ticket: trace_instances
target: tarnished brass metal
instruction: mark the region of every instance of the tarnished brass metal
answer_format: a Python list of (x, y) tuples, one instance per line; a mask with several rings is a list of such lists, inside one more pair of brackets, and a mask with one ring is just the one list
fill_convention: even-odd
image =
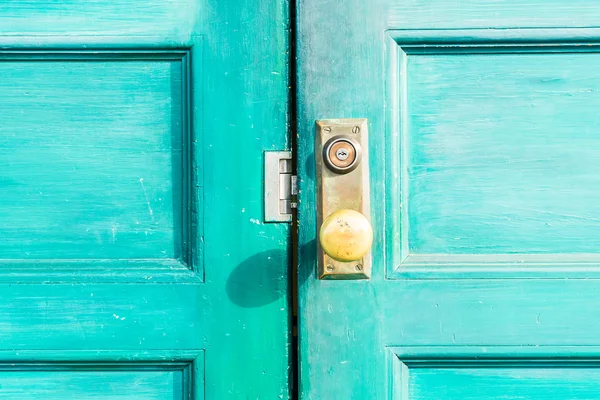
[(327, 217), (322, 224), (319, 233), (319, 240), (324, 253), (336, 261), (349, 262), (361, 260), (371, 248), (373, 233), (370, 223), (364, 215), (356, 211), (344, 209), (335, 212)]
[(350, 166), (355, 163), (356, 159), (356, 151), (354, 146), (350, 142), (344, 140), (338, 141), (331, 146), (328, 153), (328, 158), (334, 166), (341, 168), (346, 168)]
[(372, 232), (370, 221), (368, 151), (368, 124), (366, 119), (332, 119), (317, 121), (316, 152), (319, 244), (318, 248), (319, 256), (318, 274), (320, 279), (369, 279), (371, 274), (371, 257), (370, 250), (372, 239)]
[(354, 170), (360, 163), (362, 154), (360, 143), (354, 138), (344, 135), (340, 135), (332, 138), (326, 142), (323, 150), (323, 154), (325, 165), (334, 172), (342, 174), (348, 173)]

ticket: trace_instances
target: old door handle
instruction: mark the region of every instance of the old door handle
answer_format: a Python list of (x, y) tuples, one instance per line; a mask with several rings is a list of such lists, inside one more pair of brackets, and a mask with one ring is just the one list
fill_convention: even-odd
[(367, 218), (362, 214), (353, 210), (343, 209), (333, 213), (326, 218), (320, 228), (319, 237), (320, 243), (324, 253), (333, 259), (342, 262), (350, 262), (360, 260), (367, 254), (371, 247), (373, 238), (373, 233), (371, 225)]
[(364, 119), (333, 119), (316, 121), (317, 131), (315, 153), (317, 172), (318, 215), (319, 257), (318, 271), (320, 279), (369, 279), (371, 274), (371, 256), (370, 251), (373, 239), (373, 230), (370, 223), (370, 208), (368, 146), (368, 121)]

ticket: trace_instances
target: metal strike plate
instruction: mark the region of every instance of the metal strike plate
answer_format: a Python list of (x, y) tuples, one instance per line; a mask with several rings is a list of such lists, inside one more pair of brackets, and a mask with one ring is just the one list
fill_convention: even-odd
[[(346, 209), (354, 210), (360, 212), (370, 221), (369, 163), (368, 156), (368, 119), (330, 119), (316, 121), (316, 144), (315, 148), (318, 208), (317, 213), (317, 230), (321, 227), (324, 220), (335, 211)], [(319, 279), (369, 279), (371, 275), (371, 254), (370, 250), (362, 259), (351, 262), (343, 262), (335, 260), (324, 253), (318, 239), (318, 273)], [(353, 146), (342, 145), (332, 146), (340, 140), (350, 142)], [(347, 161), (349, 157), (356, 157), (356, 162)]]
[(292, 213), (296, 205), (293, 198), (297, 193), (297, 188), (296, 177), (292, 172), (292, 153), (288, 151), (265, 151), (265, 158), (264, 205), (264, 218), (265, 222), (288, 222), (292, 221)]

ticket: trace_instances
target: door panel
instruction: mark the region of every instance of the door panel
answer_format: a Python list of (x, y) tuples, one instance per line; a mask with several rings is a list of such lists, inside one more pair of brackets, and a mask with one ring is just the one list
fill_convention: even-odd
[(404, 148), (400, 181), (406, 180), (404, 216), (410, 229), (406, 229), (407, 254), (440, 254), (448, 255), (501, 254), (596, 253), (599, 244), (596, 240), (598, 205), (593, 199), (600, 175), (597, 162), (600, 140), (588, 118), (600, 100), (600, 96), (595, 89), (599, 82), (594, 70), (600, 58), (598, 54), (532, 53), (541, 50), (539, 46), (532, 49), (513, 49), (524, 54), (477, 54), (477, 47), (457, 53), (413, 55), (408, 48), (403, 73), (408, 77), (405, 86), (400, 85), (398, 92), (406, 91), (405, 102), (397, 114), (407, 116), (401, 135), (403, 141), (397, 148)]
[[(133, 2), (116, 0), (109, 2), (83, 1), (17, 1), (0, 7), (0, 183), (0, 282), (2, 341), (0, 352), (0, 397), (187, 399), (224, 399), (286, 396), (288, 392), (288, 225), (262, 223), (262, 150), (285, 147), (287, 111), (287, 5), (280, 1), (260, 3), (261, 16), (253, 15), (257, 3), (196, 1)], [(247, 40), (256, 37), (273, 37), (273, 42)]]
[[(144, 363), (107, 365), (105, 361), (99, 360), (95, 363), (86, 364), (60, 363), (41, 363), (39, 355), (43, 353), (36, 352), (36, 365), (21, 364), (1, 367), (0, 378), (3, 397), (9, 398), (30, 399), (40, 398), (55, 399), (73, 398), (82, 399), (188, 399), (191, 395), (189, 388), (193, 375), (204, 374), (202, 355), (192, 364), (172, 361), (168, 362)], [(203, 382), (199, 381), (193, 390), (197, 393), (204, 393)]]
[[(600, 82), (595, 73), (600, 47), (599, 15), (593, 2), (467, 2), (383, 0), (364, 4), (357, 1), (344, 8), (329, 7), (312, 0), (302, 0), (298, 8), (298, 99), (300, 172), (300, 276), (299, 280), (301, 393), (305, 399), (562, 398), (589, 398), (596, 391), (594, 378), (600, 354), (596, 323), (599, 233), (597, 200), (598, 173)], [(371, 222), (375, 232), (371, 281), (321, 281), (316, 278), (317, 265), (314, 156), (315, 120), (331, 118), (369, 118)]]
[(186, 122), (189, 106), (184, 85), (188, 51), (174, 50), (161, 53), (51, 52), (33, 55), (27, 52), (5, 54), (4, 63), (0, 62), (0, 73), (3, 77), (0, 88), (6, 103), (11, 102), (0, 131), (4, 155), (3, 163), (6, 206), (1, 211), (3, 241), (0, 248), (2, 259), (179, 259), (188, 250), (183, 248), (190, 241), (181, 237), (189, 220), (184, 192), (189, 190), (187, 182), (190, 162)]
[[(397, 359), (392, 367), (398, 373), (393, 394), (408, 393), (408, 398), (419, 399), (487, 399), (492, 398), (496, 399), (514, 398), (572, 399), (595, 398), (597, 391), (597, 364), (591, 364), (574, 361), (540, 362), (532, 358), (519, 360), (507, 359), (493, 361), (480, 358), (477, 362), (444, 359), (413, 360), (402, 362)], [(404, 370), (404, 381), (402, 376)], [(512, 351), (517, 349), (507, 349)], [(527, 366), (522, 365), (526, 362)]]

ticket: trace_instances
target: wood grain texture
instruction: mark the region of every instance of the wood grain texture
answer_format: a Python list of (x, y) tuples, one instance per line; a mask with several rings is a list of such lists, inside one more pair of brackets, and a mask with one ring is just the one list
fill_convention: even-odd
[[(170, 399), (184, 399), (186, 394), (183, 389), (183, 379), (181, 371), (129, 371), (125, 370), (109, 371), (37, 371), (12, 371), (0, 375), (0, 393), (8, 398), (35, 399), (42, 397), (48, 399), (63, 399), (67, 397), (82, 399), (88, 399), (101, 398), (109, 400), (116, 399), (153, 399), (157, 400)], [(118, 383), (118, 392), (114, 389)]]
[(554, 366), (550, 368), (524, 368), (520, 366), (482, 369), (475, 365), (471, 368), (449, 369), (428, 368), (410, 371), (408, 395), (410, 399), (463, 399), (467, 400), (484, 399), (501, 399), (512, 398), (531, 399), (542, 398), (550, 400), (588, 398), (593, 398), (599, 389), (597, 381), (599, 372), (597, 368), (581, 368), (571, 369)]
[(194, 0), (178, 0), (166, 2), (155, 0), (136, 1), (132, 0), (118, 0), (109, 2), (78, 0), (61, 1), (45, 0), (41, 1), (31, 0), (21, 0), (2, 4), (2, 26), (0, 34), (4, 35), (53, 34), (62, 36), (95, 35), (100, 33), (108, 35), (142, 35), (179, 36), (184, 37), (199, 30), (200, 22), (207, 14), (207, 4)]
[[(99, 352), (103, 363), (117, 364), (115, 374), (91, 367), (86, 376), (99, 385), (87, 388), (89, 395), (154, 398), (232, 399), (289, 397), (288, 224), (262, 224), (262, 150), (286, 148), (288, 100), (287, 5), (284, 1), (149, 1), (17, 1), (0, 7), (1, 139), (5, 152), (0, 154), (3, 198), (0, 202), (1, 259), (0, 290), (5, 308), (0, 313), (3, 340), (0, 350), (15, 369), (27, 363), (43, 369), (73, 351), (70, 363), (91, 365)], [(55, 371), (39, 373), (38, 398), (50, 390), (44, 382), (64, 382), (62, 397), (73, 397), (81, 385), (78, 376)], [(184, 392), (165, 367), (171, 359), (183, 359), (190, 365), (190, 392)], [(152, 349), (162, 352), (151, 369), (128, 374), (127, 365)], [(157, 375), (156, 385), (142, 381), (146, 372)], [(187, 359), (189, 354), (205, 354), (202, 363)], [(14, 375), (13, 388), (30, 375)], [(138, 393), (126, 390), (141, 380)]]
[[(2, 395), (22, 399), (35, 399), (41, 396), (47, 399), (63, 399), (67, 396), (80, 399), (91, 399), (100, 397), (104, 399), (183, 399), (182, 386), (182, 378), (180, 373), (147, 371), (141, 372), (118, 371), (114, 373), (89, 371), (83, 372), (65, 372), (61, 371), (49, 372), (35, 371), (33, 372), (10, 372), (4, 376), (0, 375), (0, 382)], [(118, 382), (120, 392), (112, 394), (114, 386)]]
[[(428, 279), (449, 276), (486, 276), (483, 270), (494, 270), (490, 276), (560, 277), (575, 271), (586, 276), (598, 276), (594, 221), (596, 213), (593, 190), (594, 152), (594, 77), (583, 58), (588, 54), (592, 63), (598, 49), (593, 39), (597, 29), (573, 29), (465, 30), (437, 31), (437, 37), (430, 31), (389, 31), (393, 41), (387, 41), (390, 60), (388, 99), (390, 103), (387, 141), (400, 151), (389, 151), (388, 169), (396, 172), (388, 181), (387, 213), (396, 223), (387, 223), (388, 258), (396, 267), (393, 277), (416, 277)], [(465, 74), (461, 77), (453, 75), (451, 70), (455, 62)], [(441, 59), (448, 62), (436, 74), (434, 64)], [(435, 85), (429, 97), (427, 88), (420, 85), (426, 81)], [(514, 113), (515, 107), (524, 110), (525, 119)], [(466, 149), (480, 139), (481, 147)], [(542, 67), (545, 59), (553, 59), (549, 67)], [(451, 83), (449, 88), (442, 83), (446, 77)], [(446, 91), (453, 96), (440, 97)]]
[(562, 53), (530, 54), (524, 47), (521, 54), (478, 54), (465, 51), (449, 55), (408, 55), (406, 69), (407, 113), (408, 117), (405, 144), (408, 148), (402, 178), (408, 181), (408, 197), (404, 209), (408, 214), (408, 254), (523, 253), (596, 253), (600, 243), (599, 206), (596, 200), (599, 172), (597, 160), (600, 146), (596, 133), (600, 121), (596, 112), (600, 99), (594, 65), (600, 61), (596, 53)]
[[(575, 356), (580, 346), (598, 346), (597, 297), (598, 271), (595, 197), (597, 101), (595, 94), (600, 86), (594, 74), (600, 17), (593, 1), (493, 1), (469, 2), (392, 0), (356, 1), (341, 7), (312, 0), (298, 1), (298, 115), (300, 182), (299, 228), (301, 269), (299, 279), (301, 396), (305, 399), (495, 398), (517, 396), (516, 389), (526, 398), (548, 398), (561, 393), (552, 382), (552, 371), (565, 371), (563, 384), (584, 399), (595, 390), (594, 371), (570, 370), (556, 360)], [(372, 222), (375, 231), (372, 280), (365, 282), (329, 282), (316, 280), (314, 141), (314, 121), (325, 118), (369, 118)], [(552, 345), (543, 356), (555, 363), (542, 370), (527, 370), (527, 356), (515, 361), (525, 373), (539, 376), (537, 383), (507, 382), (507, 369), (490, 370), (467, 349), (484, 347), (502, 360), (511, 354), (507, 346), (532, 347)], [(407, 389), (396, 391), (387, 348), (407, 349), (415, 346), (423, 352), (422, 358), (434, 362), (441, 345), (450, 349), (441, 356), (471, 359), (471, 374), (461, 375), (453, 369), (399, 368)], [(469, 378), (481, 375), (490, 391), (481, 392)], [(401, 275), (404, 261), (415, 264), (411, 273)], [(464, 231), (475, 227), (464, 245)]]
[(382, 19), (386, 28), (397, 29), (442, 29), (487, 28), (572, 27), (599, 27), (600, 12), (593, 1), (587, 0), (577, 0), (567, 3), (560, 1), (529, 0), (518, 2), (507, 0), (488, 0), (477, 2), (445, 0), (410, 0), (402, 1), (397, 0), (387, 2), (378, 10), (383, 11)]
[(1, 84), (0, 113), (4, 116), (0, 132), (0, 145), (4, 150), (0, 162), (4, 206), (0, 211), (1, 257), (7, 259), (26, 259), (181, 258), (184, 253), (184, 206), (188, 201), (183, 197), (187, 159), (188, 150), (183, 124), (185, 103), (182, 88), (182, 57), (173, 53), (173, 60), (130, 60), (115, 53), (116, 61), (98, 60), (90, 52), (85, 60), (58, 60), (47, 57), (37, 60), (0, 62)]
[[(52, 399), (74, 398), (81, 399), (122, 399), (126, 398), (141, 399), (204, 399), (203, 381), (193, 380), (193, 374), (203, 374), (204, 364), (203, 352), (188, 353), (184, 352), (176, 355), (155, 351), (141, 352), (134, 355), (121, 352), (105, 352), (41, 351), (1, 352), (0, 354), (0, 359), (12, 359), (11, 364), (0, 360), (0, 393), (1, 397), (30, 399), (42, 397)], [(80, 359), (88, 359), (81, 363)]]
[[(485, 347), (438, 346), (436, 349), (419, 347), (389, 348), (389, 365), (392, 379), (390, 399), (431, 399), (440, 398), (491, 399), (504, 399), (508, 398), (531, 399), (541, 398), (556, 399), (568, 398), (573, 399), (594, 398), (598, 390), (595, 376), (598, 372), (598, 347), (584, 347), (565, 348), (548, 346), (525, 347), (521, 346)], [(551, 359), (559, 352), (570, 352), (570, 357)]]

